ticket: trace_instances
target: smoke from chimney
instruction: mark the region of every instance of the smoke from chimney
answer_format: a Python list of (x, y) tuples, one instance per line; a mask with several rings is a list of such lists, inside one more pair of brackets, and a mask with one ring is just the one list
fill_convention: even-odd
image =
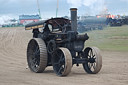
[(71, 8), (74, 7), (78, 8), (83, 6), (87, 8), (89, 9), (84, 11), (86, 12), (84, 13), (90, 13), (91, 15), (95, 15), (100, 13), (106, 6), (105, 4), (105, 0), (67, 0), (67, 2), (70, 6)]

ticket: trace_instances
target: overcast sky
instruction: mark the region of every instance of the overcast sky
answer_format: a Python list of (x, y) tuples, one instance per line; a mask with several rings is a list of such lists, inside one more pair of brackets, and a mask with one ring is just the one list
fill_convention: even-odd
[[(78, 9), (78, 15), (83, 15), (87, 14), (92, 15), (99, 14), (102, 9), (107, 8), (109, 13), (114, 14), (119, 14), (124, 15), (122, 14), (128, 15), (128, 0), (59, 0), (59, 7), (58, 16), (63, 16), (68, 15), (68, 17), (70, 13), (69, 11), (70, 7), (77, 7)], [(37, 4), (37, 0), (0, 0), (0, 17), (4, 16), (8, 16), (16, 18), (18, 18), (19, 15), (26, 14), (37, 14), (38, 12)], [(41, 13), (42, 18), (46, 18), (55, 17), (56, 13), (57, 0), (39, 0), (39, 2)]]

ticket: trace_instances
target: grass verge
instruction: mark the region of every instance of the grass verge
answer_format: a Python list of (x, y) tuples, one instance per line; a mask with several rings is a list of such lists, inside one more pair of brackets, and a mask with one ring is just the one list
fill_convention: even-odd
[(86, 41), (85, 45), (86, 47), (91, 46), (89, 47), (94, 46), (98, 47), (102, 50), (113, 51), (124, 51), (124, 52), (128, 51), (128, 27), (126, 24), (125, 26), (117, 27), (107, 27), (103, 29), (105, 30), (98, 30), (87, 32), (90, 38), (88, 38), (90, 39)]

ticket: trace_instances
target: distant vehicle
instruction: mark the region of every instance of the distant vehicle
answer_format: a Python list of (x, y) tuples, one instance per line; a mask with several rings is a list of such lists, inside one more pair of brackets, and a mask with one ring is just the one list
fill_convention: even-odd
[(79, 20), (78, 23), (78, 31), (81, 32), (89, 31), (99, 29), (97, 30), (102, 30), (106, 25), (107, 24), (106, 20), (108, 19), (104, 18), (98, 18), (95, 16), (89, 16), (87, 17), (83, 20)]
[(109, 20), (108, 24), (111, 26), (122, 26), (122, 19), (115, 19), (109, 18)]
[(128, 16), (123, 16), (121, 21), (122, 23), (122, 25), (128, 25)]

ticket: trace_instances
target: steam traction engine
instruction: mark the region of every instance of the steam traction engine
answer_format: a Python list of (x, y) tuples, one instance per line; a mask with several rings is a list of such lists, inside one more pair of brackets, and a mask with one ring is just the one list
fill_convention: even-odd
[(67, 19), (63, 18), (52, 18), (45, 21), (40, 21), (31, 23), (25, 26), (25, 28), (26, 30), (33, 29), (33, 39), (30, 40), (28, 44), (27, 51), (27, 59), (28, 65), (31, 71), (38, 73), (43, 72), (47, 66), (53, 66), (54, 72), (59, 76), (67, 76), (71, 71), (72, 66), (75, 64), (78, 66), (80, 65), (78, 64), (83, 64), (83, 67), (86, 72), (90, 74), (95, 74), (99, 72), (102, 66), (102, 58), (100, 54), (100, 50), (96, 47), (88, 47), (84, 49), (84, 45), (85, 41), (89, 38), (87, 34), (86, 33), (83, 35), (79, 35), (77, 31), (77, 9), (75, 8), (71, 8), (71, 21)]

